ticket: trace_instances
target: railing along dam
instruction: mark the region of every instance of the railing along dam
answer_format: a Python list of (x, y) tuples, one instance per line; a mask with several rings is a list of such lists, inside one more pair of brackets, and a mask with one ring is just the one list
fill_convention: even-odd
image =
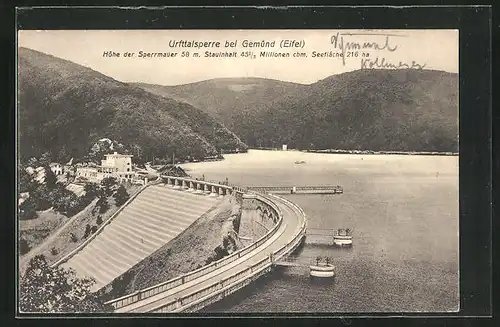
[(302, 209), (290, 201), (272, 194), (266, 194), (236, 186), (186, 178), (162, 175), (161, 177), (167, 186), (192, 192), (205, 193), (209, 196), (216, 196), (230, 194), (236, 192), (265, 203), (271, 208), (278, 217), (277, 224), (258, 240), (252, 244), (208, 265), (175, 278), (107, 302), (117, 313), (126, 312), (144, 313), (149, 312), (159, 313), (176, 312), (192, 312), (214, 303), (247, 285), (252, 281), (270, 271), (274, 262), (281, 259), (295, 250), (306, 235), (306, 218)]
[(323, 185), (321, 186), (256, 186), (248, 187), (249, 190), (266, 193), (285, 194), (342, 194), (343, 190), (342, 186), (338, 185), (332, 186), (326, 185), (328, 186)]

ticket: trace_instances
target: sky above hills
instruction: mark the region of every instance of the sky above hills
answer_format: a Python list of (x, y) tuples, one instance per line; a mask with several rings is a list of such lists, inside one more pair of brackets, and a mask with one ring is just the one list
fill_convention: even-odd
[[(165, 85), (178, 85), (216, 78), (239, 77), (258, 77), (308, 84), (332, 75), (364, 68), (382, 68), (387, 65), (430, 69), (458, 73), (459, 34), (457, 30), (86, 30), (79, 31), (73, 30), (25, 31), (18, 32), (18, 45), (36, 50), (86, 66), (123, 82), (140, 82)], [(144, 53), (177, 53), (176, 57), (139, 57), (140, 50)], [(290, 53), (290, 58), (260, 57), (261, 52)], [(215, 54), (236, 52), (237, 57), (205, 57), (206, 50)], [(244, 40), (252, 42), (266, 41), (266, 47), (244, 47)], [(186, 43), (191, 42), (213, 42), (198, 48), (189, 48)], [(121, 57), (105, 57), (104, 52), (119, 52)], [(287, 39), (296, 41), (290, 43), (299, 47), (282, 48)], [(252, 51), (256, 58), (242, 57), (241, 52)], [(236, 47), (225, 47), (226, 43), (237, 41)], [(305, 53), (308, 57), (293, 57), (296, 52)], [(334, 54), (344, 53), (344, 57), (329, 57), (330, 52)], [(134, 53), (133, 57), (124, 57), (124, 52)], [(313, 52), (326, 56), (313, 58)], [(364, 48), (356, 56), (356, 47)], [(182, 52), (189, 52), (189, 57), (183, 57)], [(214, 42), (220, 42), (218, 48)], [(194, 53), (198, 53), (199, 57), (194, 57)]]

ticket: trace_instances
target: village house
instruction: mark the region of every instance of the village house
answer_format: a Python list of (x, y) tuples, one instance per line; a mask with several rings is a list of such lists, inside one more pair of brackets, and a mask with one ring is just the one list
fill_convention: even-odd
[(24, 193), (20, 193), (20, 195), (18, 199), (18, 208), (20, 208), (20, 207), (24, 201), (28, 199), (29, 197), (29, 192), (22, 192)]
[(49, 167), (56, 176), (61, 175), (62, 175), (64, 170), (62, 165), (58, 163), (56, 163), (52, 162), (54, 163), (50, 163)]
[(72, 192), (77, 196), (80, 197), (84, 195), (85, 194), (84, 185), (85, 184), (74, 183), (70, 183), (70, 184), (66, 186), (66, 189)]
[(33, 180), (39, 183), (43, 183), (45, 180), (45, 168), (41, 166), (36, 168), (30, 167), (28, 167), (25, 169), (27, 173), (31, 175)]
[(74, 166), (73, 165), (73, 158), (71, 158), (71, 160), (63, 166), (63, 172), (70, 175), (70, 176), (74, 176), (76, 171)]

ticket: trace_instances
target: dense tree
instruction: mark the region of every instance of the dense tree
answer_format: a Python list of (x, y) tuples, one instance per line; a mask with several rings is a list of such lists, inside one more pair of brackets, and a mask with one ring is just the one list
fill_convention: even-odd
[(71, 198), (73, 199), (69, 202), (67, 212), (66, 210), (66, 214), (69, 218), (70, 217), (76, 214), (85, 208), (85, 207), (89, 202), (90, 201), (83, 197), (78, 198), (77, 196)]
[(50, 253), (54, 256), (58, 254), (59, 252), (59, 250), (57, 248), (53, 247), (52, 247), (50, 252), (52, 252)]
[(115, 193), (114, 196), (115, 201), (117, 206), (120, 206), (124, 204), (130, 197), (130, 196), (123, 185), (120, 185), (120, 186)]
[(86, 190), (94, 196), (87, 196), (79, 197), (71, 191), (65, 188), (65, 185), (56, 182), (57, 178), (49, 167), (45, 167), (45, 180), (40, 183), (33, 180), (31, 175), (27, 173), (23, 165), (18, 165), (18, 179), (19, 183), (18, 196), (20, 196), (20, 193), (29, 192), (29, 200), (25, 200), (20, 207), (20, 219), (28, 219), (37, 217), (35, 211), (43, 211), (51, 208), (68, 216), (72, 216), (80, 211), (100, 192), (101, 186), (96, 184), (86, 186)]
[(31, 248), (29, 245), (27, 240), (23, 238), (21, 238), (19, 242), (19, 251), (21, 255), (23, 255), (29, 252)]
[(30, 261), (25, 273), (21, 278), (20, 283), (19, 296), (19, 308), (21, 312), (64, 313), (70, 313), (79, 312), (84, 313), (107, 312), (112, 310), (105, 305), (91, 292), (91, 288), (95, 282), (92, 278), (85, 278), (81, 279), (76, 276), (73, 270), (67, 270), (61, 267), (50, 267), (43, 255), (37, 255)]
[(99, 213), (105, 213), (110, 207), (110, 206), (106, 197), (102, 197), (104, 198), (100, 198), (96, 204), (96, 207), (99, 208)]
[[(153, 93), (182, 100), (204, 110), (221, 121), (250, 146), (280, 147), (283, 142), (290, 148), (305, 149), (338, 149), (440, 151), (458, 151), (458, 74), (439, 71), (404, 69), (399, 70), (375, 69), (367, 69), (333, 75), (308, 85), (256, 78), (240, 78), (218, 79), (177, 86), (164, 86), (145, 84), (136, 84)], [(234, 90), (235, 85), (247, 87), (246, 91)], [(219, 148), (225, 150), (222, 143)]]
[(57, 162), (63, 163), (63, 164), (68, 162), (70, 160), (70, 156), (66, 148), (66, 146), (62, 146), (58, 153), (57, 158)]
[[(40, 165), (40, 164), (37, 158), (36, 157), (32, 157), (28, 159), (24, 162), (26, 162), (26, 166), (29, 167), (39, 167)], [(22, 157), (21, 159), (23, 159)]]
[(102, 190), (101, 186), (95, 183), (86, 183), (84, 186), (84, 188), (85, 196), (89, 198), (93, 198), (97, 196), (101, 197), (102, 195)]
[(24, 220), (30, 219), (34, 219), (38, 216), (36, 212), (36, 205), (32, 197), (29, 197), (23, 201), (19, 208), (19, 219)]
[(52, 155), (50, 151), (46, 151), (48, 152), (44, 152), (40, 157), (38, 161), (39, 165), (44, 166), (49, 166), (52, 160)]
[(107, 197), (112, 195), (114, 191), (114, 189), (117, 183), (117, 179), (113, 177), (106, 177), (101, 181), (101, 185), (103, 188), (103, 195)]
[(52, 205), (55, 210), (62, 213), (66, 213), (70, 212), (73, 213), (73, 209), (79, 208), (79, 202), (76, 195), (72, 191), (67, 190), (63, 187), (58, 187), (53, 193)]
[(26, 171), (23, 166), (19, 165), (18, 168), (18, 192), (22, 193), (25, 192), (29, 192), (33, 190), (36, 186), (35, 182), (33, 181), (31, 176)]
[(91, 231), (91, 228), (89, 224), (87, 224), (84, 232), (84, 236), (82, 237), (86, 238), (90, 235)]
[[(217, 150), (216, 145), (222, 141), (232, 148), (244, 146), (238, 138), (213, 118), (199, 109), (187, 104), (156, 95), (125, 83), (122, 83), (86, 67), (32, 50), (24, 48), (19, 48), (19, 121), (20, 127), (19, 140), (20, 154), (26, 158), (34, 156), (38, 157), (44, 152), (50, 151), (55, 155), (52, 160), (63, 160), (69, 154), (76, 159), (80, 159), (87, 155), (96, 142), (101, 143), (103, 137), (113, 140), (113, 149), (96, 147), (88, 158), (98, 163), (102, 159), (102, 155), (111, 151), (122, 151), (116, 141), (125, 145), (132, 154), (141, 156), (148, 155), (163, 156), (166, 145), (173, 144), (188, 150), (201, 144), (204, 155), (213, 155)], [(139, 149), (131, 149), (129, 144), (138, 145)], [(216, 130), (222, 130), (224, 134), (216, 134)], [(66, 149), (66, 153), (60, 153), (61, 149)], [(154, 153), (155, 148), (162, 153)]]
[(37, 211), (41, 211), (49, 209), (52, 205), (51, 203), (52, 199), (50, 190), (49, 190), (45, 184), (39, 184), (33, 190), (30, 194), (30, 195), (33, 199), (36, 204), (36, 209)]
[(51, 169), (47, 166), (45, 168), (45, 181), (44, 179), (46, 186), (50, 189), (52, 189), (56, 187), (57, 178)]

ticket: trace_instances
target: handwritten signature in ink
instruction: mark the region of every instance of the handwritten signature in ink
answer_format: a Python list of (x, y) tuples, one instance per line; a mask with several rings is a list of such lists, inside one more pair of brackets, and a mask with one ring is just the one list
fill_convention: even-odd
[[(331, 36), (330, 41), (334, 48), (340, 49), (342, 53), (342, 59), (344, 67), (345, 65), (345, 59), (347, 51), (369, 49), (383, 51), (381, 50), (386, 50), (390, 52), (396, 51), (398, 47), (397, 45), (391, 46), (390, 37), (395, 35), (387, 34), (363, 34), (345, 33), (343, 34), (337, 33)], [(344, 39), (344, 36), (356, 36), (354, 35), (373, 36), (385, 36), (385, 39), (383, 43), (373, 42), (375, 41), (367, 42), (358, 42), (348, 41)]]
[(418, 63), (415, 61), (410, 62), (412, 64), (401, 61), (397, 64), (392, 63), (383, 58), (376, 57), (375, 59), (361, 58), (361, 69), (373, 69), (377, 68), (394, 69), (422, 69), (427, 65)]

